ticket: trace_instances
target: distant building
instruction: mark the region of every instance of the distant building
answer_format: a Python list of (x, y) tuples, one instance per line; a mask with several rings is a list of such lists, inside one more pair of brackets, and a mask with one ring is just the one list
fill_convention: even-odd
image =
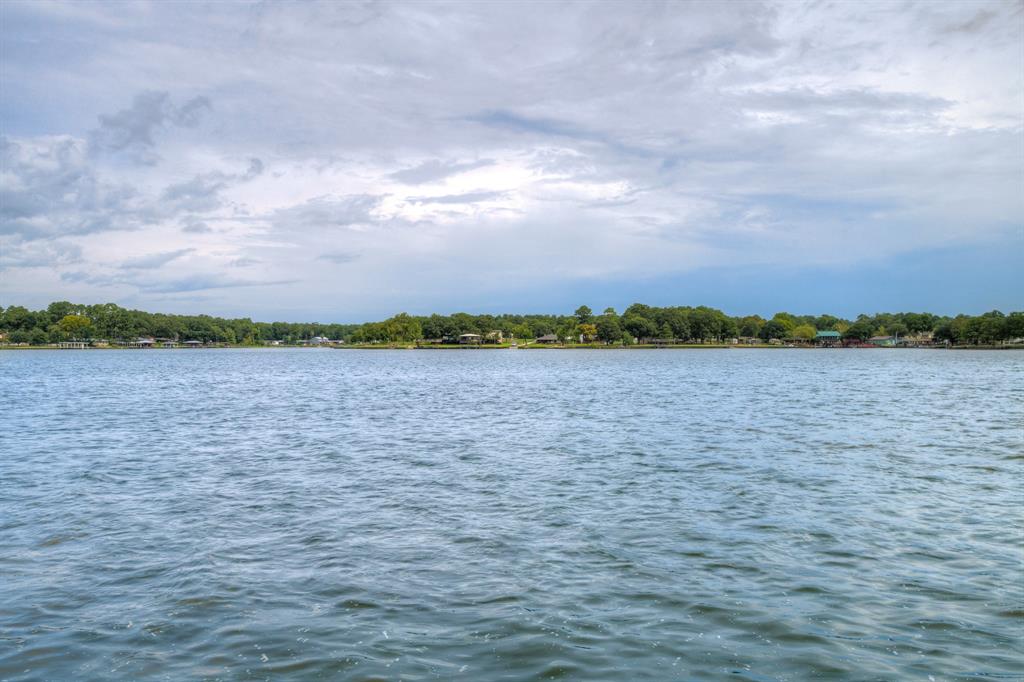
[(558, 342), (558, 337), (554, 334), (546, 334), (536, 339), (536, 343), (545, 344), (553, 344)]
[(62, 341), (57, 344), (58, 348), (63, 349), (85, 349), (88, 345), (88, 343), (84, 341)]
[(927, 331), (929, 332), (921, 332), (917, 334), (905, 336), (900, 338), (900, 344), (912, 346), (930, 346), (935, 344), (933, 332)]
[(499, 344), (502, 343), (504, 338), (502, 330), (493, 330), (486, 333), (484, 337), (484, 340), (489, 343)]
[(161, 347), (166, 348), (175, 348), (179, 345), (176, 342), (168, 340), (160, 342)]
[(893, 336), (874, 336), (869, 339), (869, 343), (874, 346), (883, 347), (891, 347), (896, 345), (896, 338)]
[(330, 343), (330, 339), (326, 337), (320, 336), (313, 336), (309, 341), (310, 345), (322, 345)]
[(202, 341), (196, 340), (188, 340), (181, 344), (187, 348), (199, 348), (204, 345)]
[(459, 344), (465, 345), (480, 344), (482, 337), (478, 334), (467, 333), (465, 334), (461, 334), (458, 338)]
[(817, 331), (814, 341), (816, 345), (828, 347), (837, 345), (841, 343), (841, 334), (837, 331), (826, 330), (826, 331)]
[(130, 348), (152, 348), (155, 344), (155, 340), (151, 337), (139, 337), (139, 338), (125, 342), (124, 345)]

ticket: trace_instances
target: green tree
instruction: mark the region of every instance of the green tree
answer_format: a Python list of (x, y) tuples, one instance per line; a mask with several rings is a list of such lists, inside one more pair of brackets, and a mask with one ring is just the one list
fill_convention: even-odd
[(387, 340), (399, 342), (410, 342), (424, 337), (421, 325), (418, 320), (403, 312), (391, 318), (385, 322)]
[(83, 315), (73, 314), (67, 314), (61, 318), (57, 325), (59, 332), (71, 339), (84, 339), (90, 337), (93, 328), (91, 320), (87, 317)]
[(638, 315), (624, 315), (621, 321), (622, 327), (631, 334), (638, 339), (653, 338), (658, 335), (658, 328), (654, 321)]
[(757, 315), (743, 317), (739, 322), (739, 327), (738, 332), (741, 337), (756, 337), (760, 335), (760, 332), (765, 323), (764, 319)]
[(605, 343), (610, 343), (620, 340), (623, 334), (622, 329), (616, 316), (608, 314), (598, 317), (596, 324), (596, 335), (599, 340)]
[(816, 331), (815, 327), (809, 324), (802, 324), (794, 328), (791, 333), (791, 337), (807, 341), (809, 341), (814, 339), (816, 335)]
[(766, 341), (774, 339), (779, 339), (786, 338), (789, 334), (789, 328), (780, 320), (774, 318), (763, 325), (760, 332), (760, 338)]
[(573, 313), (580, 325), (586, 324), (590, 323), (593, 317), (592, 311), (587, 305), (582, 305)]
[(871, 337), (874, 333), (875, 327), (871, 320), (863, 316), (849, 326), (843, 334), (843, 338), (855, 340), (864, 341)]

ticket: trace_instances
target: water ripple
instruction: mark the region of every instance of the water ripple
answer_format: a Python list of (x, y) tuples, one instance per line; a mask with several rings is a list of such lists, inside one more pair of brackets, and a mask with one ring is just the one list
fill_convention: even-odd
[(346, 679), (357, 680), (1024, 679), (1024, 353), (916, 351), (483, 352), (479, 353), (361, 352), (276, 350), (0, 353), (0, 440), (0, 679)]

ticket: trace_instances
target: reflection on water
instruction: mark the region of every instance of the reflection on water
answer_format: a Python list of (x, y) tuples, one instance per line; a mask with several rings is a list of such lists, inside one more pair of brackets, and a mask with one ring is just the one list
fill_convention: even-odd
[(1024, 354), (1013, 352), (873, 351), (569, 351), (491, 352), (227, 350), (223, 351), (11, 352), (0, 354), (2, 413), (0, 474), (0, 679), (478, 679), (882, 679), (1019, 678), (1024, 672), (1024, 583), (1022, 579)]

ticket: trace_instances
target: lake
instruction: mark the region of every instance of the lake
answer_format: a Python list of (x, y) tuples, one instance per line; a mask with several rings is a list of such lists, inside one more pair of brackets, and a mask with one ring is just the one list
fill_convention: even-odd
[(108, 679), (583, 680), (1022, 679), (1024, 662), (1024, 352), (893, 350), (379, 351), (269, 349), (261, 350), (0, 352), (0, 680)]

